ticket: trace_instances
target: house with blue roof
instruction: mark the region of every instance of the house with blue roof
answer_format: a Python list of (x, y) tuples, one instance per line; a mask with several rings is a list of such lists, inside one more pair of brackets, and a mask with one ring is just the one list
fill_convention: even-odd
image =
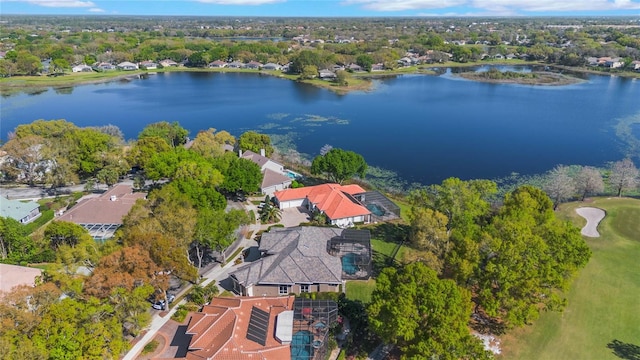
[(10, 200), (6, 198), (0, 198), (0, 217), (12, 218), (18, 221), (23, 224), (29, 223), (40, 216), (39, 204), (33, 201), (24, 202), (17, 200)]

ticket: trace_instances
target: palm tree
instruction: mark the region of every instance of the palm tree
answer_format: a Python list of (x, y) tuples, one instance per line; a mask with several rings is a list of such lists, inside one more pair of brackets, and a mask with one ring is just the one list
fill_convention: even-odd
[(263, 222), (267, 223), (274, 222), (279, 222), (281, 219), (282, 212), (281, 211), (278, 207), (273, 206), (270, 204), (265, 204), (262, 209), (261, 211), (260, 218)]

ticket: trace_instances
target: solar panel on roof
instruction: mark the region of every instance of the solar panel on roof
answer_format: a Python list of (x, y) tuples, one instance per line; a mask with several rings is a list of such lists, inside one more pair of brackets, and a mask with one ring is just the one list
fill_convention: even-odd
[(248, 329), (246, 337), (248, 339), (254, 341), (263, 346), (266, 346), (266, 342), (268, 330), (269, 318), (269, 314), (266, 312), (254, 306), (252, 309), (249, 321)]

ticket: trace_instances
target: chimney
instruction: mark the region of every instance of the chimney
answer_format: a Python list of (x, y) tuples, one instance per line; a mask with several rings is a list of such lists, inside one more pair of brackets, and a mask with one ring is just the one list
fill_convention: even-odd
[(238, 156), (241, 157), (242, 157), (242, 151), (240, 148), (238, 151)]
[(116, 201), (117, 198), (116, 195), (111, 195), (110, 197), (110, 201)]
[(264, 157), (266, 156), (266, 154), (265, 149), (260, 149), (260, 155)]

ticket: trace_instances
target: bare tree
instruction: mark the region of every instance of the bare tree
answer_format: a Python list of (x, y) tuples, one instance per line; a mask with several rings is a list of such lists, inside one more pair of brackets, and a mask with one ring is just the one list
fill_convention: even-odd
[(635, 166), (632, 160), (628, 158), (620, 161), (614, 162), (611, 166), (609, 178), (609, 185), (617, 192), (617, 196), (620, 197), (623, 191), (630, 190), (634, 188), (638, 184), (640, 176), (640, 171)]
[(333, 146), (329, 145), (330, 144), (325, 144), (325, 145), (321, 147), (320, 151), (320, 155), (324, 156), (327, 153), (332, 149), (333, 149)]
[(558, 165), (551, 171), (547, 177), (544, 189), (553, 202), (554, 210), (556, 209), (560, 202), (564, 201), (571, 197), (575, 192), (574, 182), (569, 173), (569, 167), (562, 165)]
[(581, 197), (582, 202), (589, 195), (601, 193), (604, 191), (604, 182), (601, 174), (599, 170), (593, 167), (587, 166), (583, 166), (580, 170), (576, 177), (575, 182), (576, 192), (581, 193)]

